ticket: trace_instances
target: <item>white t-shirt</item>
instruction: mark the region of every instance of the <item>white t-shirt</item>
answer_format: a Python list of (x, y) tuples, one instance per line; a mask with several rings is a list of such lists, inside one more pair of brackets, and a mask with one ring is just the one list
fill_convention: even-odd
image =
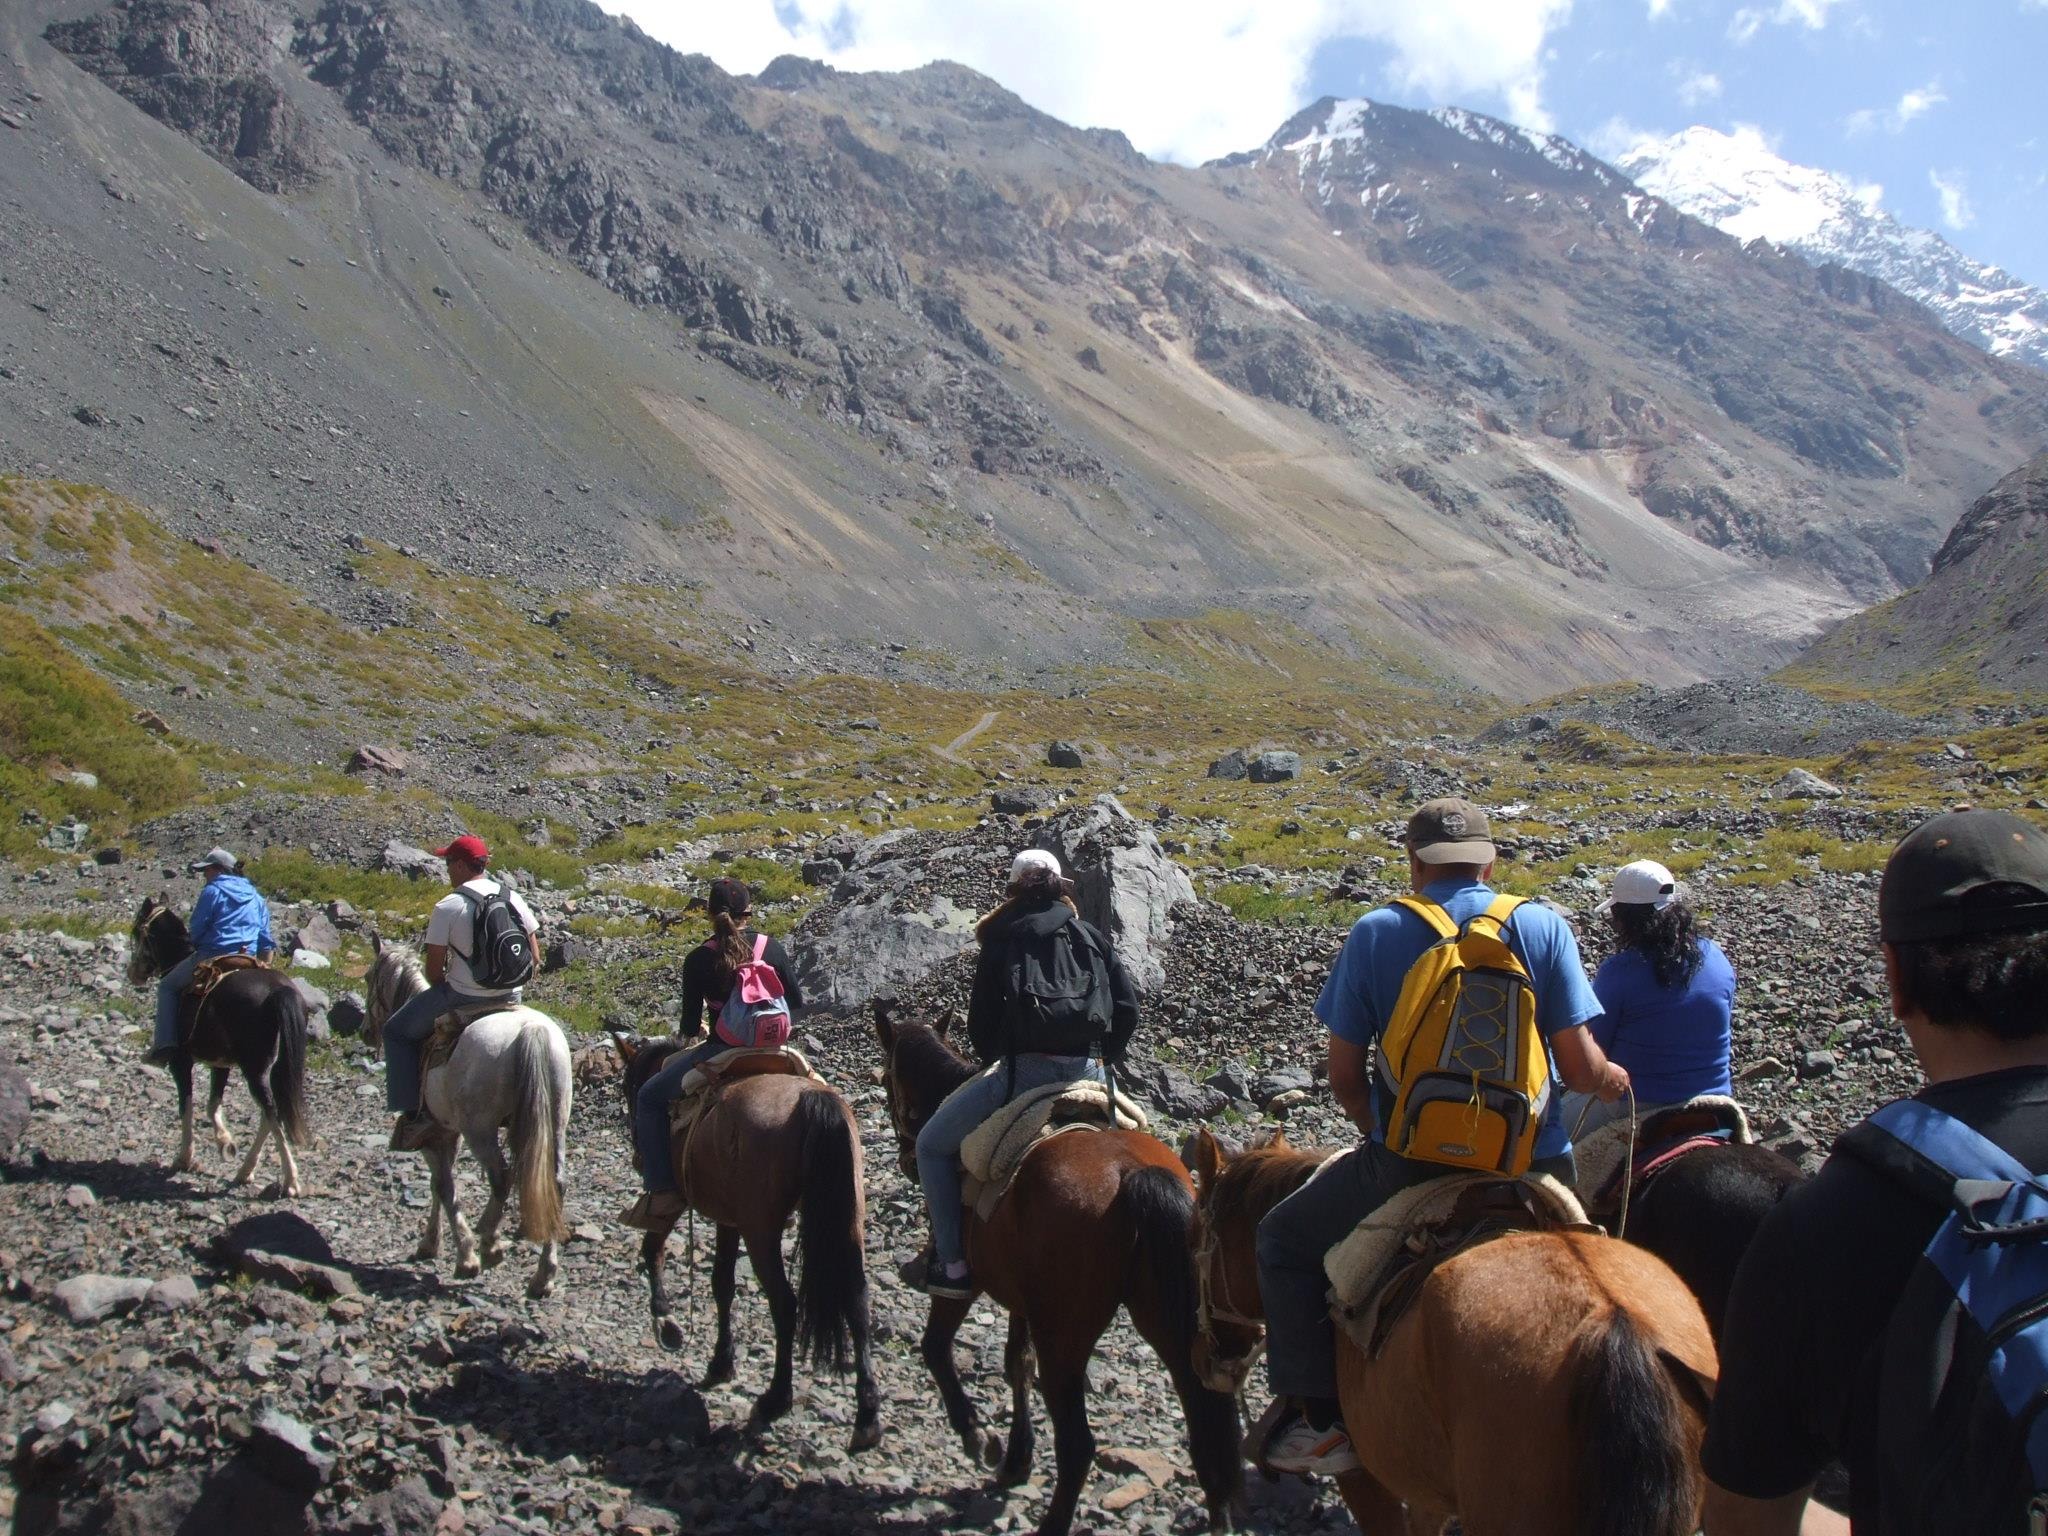
[[(518, 996), (518, 988), (506, 994), (478, 986), (465, 956), (474, 948), (473, 920), (470, 906), (459, 893), (453, 891), (436, 903), (431, 914), (426, 937), (427, 945), (447, 945), (445, 981), (454, 993), (475, 997)], [(465, 883), (462, 889), (481, 899), (498, 893), (501, 884), (485, 875)], [(516, 890), (510, 893), (511, 905), (531, 933), (539, 926), (530, 908)]]

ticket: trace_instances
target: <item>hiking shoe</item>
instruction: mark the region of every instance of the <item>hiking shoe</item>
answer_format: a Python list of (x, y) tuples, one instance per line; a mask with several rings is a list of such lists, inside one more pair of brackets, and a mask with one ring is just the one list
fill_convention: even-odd
[(618, 1220), (623, 1224), (641, 1231), (667, 1230), (687, 1209), (683, 1196), (677, 1191), (643, 1192), (634, 1203), (619, 1214)]
[(970, 1270), (957, 1276), (949, 1275), (946, 1266), (935, 1253), (907, 1261), (899, 1270), (899, 1276), (909, 1285), (935, 1298), (969, 1300), (977, 1294), (978, 1288)]
[(1338, 1422), (1326, 1430), (1316, 1430), (1303, 1416), (1296, 1414), (1283, 1423), (1266, 1445), (1264, 1465), (1272, 1471), (1296, 1474), (1311, 1474), (1334, 1477), (1361, 1468), (1345, 1426)]
[(441, 1129), (439, 1123), (424, 1109), (401, 1113), (394, 1124), (388, 1146), (393, 1151), (422, 1150), (433, 1143)]

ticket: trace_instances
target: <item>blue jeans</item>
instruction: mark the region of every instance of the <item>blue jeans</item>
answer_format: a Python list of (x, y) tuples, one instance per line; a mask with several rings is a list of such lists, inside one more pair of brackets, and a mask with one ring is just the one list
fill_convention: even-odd
[[(1404, 1189), (1459, 1170), (1394, 1154), (1382, 1144), (1368, 1141), (1331, 1163), (1313, 1180), (1271, 1209), (1257, 1228), (1260, 1296), (1267, 1319), (1267, 1360), (1270, 1388), (1276, 1396), (1333, 1399), (1337, 1396), (1334, 1354), (1335, 1344), (1324, 1261), (1326, 1253), (1383, 1204)], [(1549, 1173), (1571, 1186), (1574, 1162), (1569, 1154), (1534, 1161), (1530, 1172)]]
[(700, 1044), (677, 1051), (642, 1086), (635, 1097), (632, 1121), (635, 1145), (640, 1158), (643, 1187), (648, 1193), (669, 1193), (677, 1191), (670, 1132), (670, 1106), (680, 1097), (684, 1078), (700, 1063), (731, 1048), (714, 1035)]
[[(959, 1149), (970, 1134), (1009, 1101), (1010, 1061), (1001, 1059), (952, 1093), (925, 1124), (917, 1138), (916, 1155), (920, 1183), (928, 1205), (934, 1243), (939, 1260), (949, 1265), (964, 1262), (962, 1184)], [(1102, 1063), (1091, 1058), (1026, 1053), (1015, 1057), (1015, 1088), (1018, 1095), (1050, 1084), (1082, 1080), (1106, 1081)]]
[(152, 1049), (174, 1049), (179, 1043), (179, 1015), (182, 996), (191, 984), (195, 970), (203, 961), (218, 958), (218, 954), (200, 954), (194, 953), (176, 964), (160, 978), (156, 999)]

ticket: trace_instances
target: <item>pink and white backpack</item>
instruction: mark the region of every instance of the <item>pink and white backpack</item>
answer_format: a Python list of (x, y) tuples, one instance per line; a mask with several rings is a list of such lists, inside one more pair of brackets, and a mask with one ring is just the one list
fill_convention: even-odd
[(766, 1049), (782, 1047), (790, 1038), (792, 1022), (783, 984), (777, 970), (765, 960), (768, 937), (762, 934), (756, 938), (751, 959), (739, 965), (734, 983), (717, 1019), (715, 1031), (720, 1040), (732, 1047)]

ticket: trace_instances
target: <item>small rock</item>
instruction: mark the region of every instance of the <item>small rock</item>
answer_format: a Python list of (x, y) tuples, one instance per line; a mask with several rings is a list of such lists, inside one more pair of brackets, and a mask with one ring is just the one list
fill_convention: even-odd
[(1764, 1056), (1746, 1064), (1736, 1073), (1736, 1082), (1749, 1082), (1762, 1080), (1783, 1075), (1787, 1069), (1785, 1063), (1775, 1056)]
[(1803, 768), (1790, 768), (1773, 786), (1773, 793), (1780, 798), (1816, 798), (1829, 799), (1840, 798), (1844, 793), (1842, 789)]
[(1798, 1076), (1803, 1080), (1823, 1079), (1834, 1076), (1840, 1066), (1835, 1052), (1827, 1050), (1817, 1050), (1803, 1053), (1799, 1059)]
[(333, 1467), (333, 1457), (314, 1448), (311, 1431), (304, 1424), (272, 1407), (266, 1407), (257, 1417), (245, 1449), (264, 1476), (284, 1490), (300, 1497), (308, 1497), (328, 1479)]
[(1248, 775), (1248, 763), (1246, 754), (1240, 750), (1232, 750), (1210, 764), (1207, 771), (1208, 777), (1230, 781), (1244, 780)]
[(152, 1289), (152, 1281), (142, 1278), (86, 1274), (71, 1277), (54, 1287), (53, 1298), (74, 1323), (84, 1324), (97, 1321), (111, 1314), (131, 1309), (142, 1301)]
[(360, 994), (352, 991), (343, 993), (330, 1004), (326, 1016), (327, 1025), (332, 1034), (347, 1037), (359, 1034), (366, 1021), (365, 1001)]
[(168, 1312), (181, 1312), (198, 1302), (199, 1293), (195, 1281), (189, 1276), (180, 1275), (162, 1278), (150, 1287), (144, 1298), (146, 1305)]

